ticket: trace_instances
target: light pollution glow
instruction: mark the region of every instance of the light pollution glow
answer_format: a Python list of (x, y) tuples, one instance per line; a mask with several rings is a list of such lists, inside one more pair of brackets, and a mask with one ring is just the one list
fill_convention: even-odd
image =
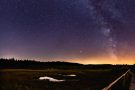
[(93, 58), (89, 57), (90, 58), (86, 57), (88, 58), (81, 57), (83, 58), (26, 58), (17, 56), (15, 57), (11, 55), (7, 56), (3, 56), (2, 58), (7, 58), (8, 59), (12, 58), (24, 60), (25, 59), (35, 60), (40, 61), (46, 62), (49, 61), (63, 61), (72, 62), (84, 64), (114, 64), (112, 65), (119, 64), (129, 64), (130, 65), (135, 64), (135, 63), (133, 58), (135, 57), (122, 57), (124, 58), (120, 57), (122, 58), (118, 57), (120, 58), (118, 59), (117, 60), (113, 58), (103, 57), (99, 57), (95, 58), (97, 57)]

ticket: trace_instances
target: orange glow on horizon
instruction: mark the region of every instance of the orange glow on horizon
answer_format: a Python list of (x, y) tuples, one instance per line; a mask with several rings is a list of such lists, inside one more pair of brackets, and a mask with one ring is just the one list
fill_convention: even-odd
[[(50, 61), (61, 61), (72, 62), (84, 64), (114, 64), (112, 65), (119, 64), (129, 64), (130, 65), (135, 64), (135, 62), (134, 57), (125, 57), (117, 59), (117, 60), (112, 58), (106, 57), (107, 58), (98, 56), (97, 57), (93, 58), (95, 57), (91, 58), (93, 57), (84, 57), (80, 58), (82, 57), (78, 58), (67, 58), (69, 57), (65, 58), (28, 58), (26, 59), (32, 60), (43, 61), (43, 62)], [(27, 58), (20, 58), (14, 57), (15, 59), (21, 59), (21, 60), (25, 59)], [(10, 56), (9, 56), (4, 56), (8, 58), (14, 58)]]
[(116, 60), (109, 58), (111, 59), (107, 58), (109, 59), (104, 58), (94, 59), (89, 58), (87, 59), (79, 59), (73, 60), (69, 60), (70, 62), (74, 62), (84, 64), (114, 64), (112, 65), (119, 64), (127, 64), (131, 65), (135, 64), (135, 61), (132, 59), (126, 58), (128, 59), (122, 59)]

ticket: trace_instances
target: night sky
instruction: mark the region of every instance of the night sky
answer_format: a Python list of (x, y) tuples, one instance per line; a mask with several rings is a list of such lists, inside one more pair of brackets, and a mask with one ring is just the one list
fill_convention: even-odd
[(27, 59), (31, 59), (43, 61), (63, 61), (76, 62), (86, 64), (103, 64), (107, 63), (116, 64), (120, 63), (121, 64), (131, 64), (135, 63), (135, 0), (0, 0), (0, 58), (8, 58)]

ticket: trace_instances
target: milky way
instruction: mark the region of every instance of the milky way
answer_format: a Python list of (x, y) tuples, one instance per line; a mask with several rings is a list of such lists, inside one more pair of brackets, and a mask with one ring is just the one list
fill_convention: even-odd
[[(104, 8), (103, 4), (102, 5), (100, 1), (98, 4), (98, 6), (94, 5), (94, 3), (90, 0), (89, 1), (89, 7), (87, 7), (91, 10), (89, 11), (92, 12), (93, 16), (92, 14), (93, 18), (100, 27), (99, 29), (103, 35), (104, 35), (106, 39), (105, 44), (104, 44), (108, 52), (111, 57), (112, 58), (116, 60), (117, 60), (117, 56), (115, 52), (116, 52), (117, 41), (113, 38), (111, 34), (113, 29), (110, 24), (104, 17), (103, 15), (102, 17), (102, 12), (101, 11), (103, 10), (99, 10), (103, 8)], [(109, 6), (108, 9), (110, 9), (106, 11), (110, 11), (112, 14), (111, 18), (112, 17), (117, 17), (118, 15), (117, 10), (114, 9), (116, 8), (112, 6), (112, 7), (109, 8)], [(106, 3), (108, 5), (108, 3), (109, 5), (108, 0), (105, 0), (101, 2), (104, 3)], [(118, 17), (123, 17), (121, 15)], [(106, 7), (104, 7), (106, 8), (108, 8)]]

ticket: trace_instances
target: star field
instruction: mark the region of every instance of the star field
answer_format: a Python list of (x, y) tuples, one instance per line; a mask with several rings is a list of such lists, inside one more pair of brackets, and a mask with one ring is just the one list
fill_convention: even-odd
[(33, 59), (43, 61), (69, 61), (81, 63), (128, 63), (130, 64), (135, 62), (134, 58), (135, 42), (134, 37), (135, 39), (135, 29), (134, 31), (135, 25), (135, 0), (37, 0), (0, 0), (0, 57), (3, 58), (12, 58), (12, 57), (20, 59)]

